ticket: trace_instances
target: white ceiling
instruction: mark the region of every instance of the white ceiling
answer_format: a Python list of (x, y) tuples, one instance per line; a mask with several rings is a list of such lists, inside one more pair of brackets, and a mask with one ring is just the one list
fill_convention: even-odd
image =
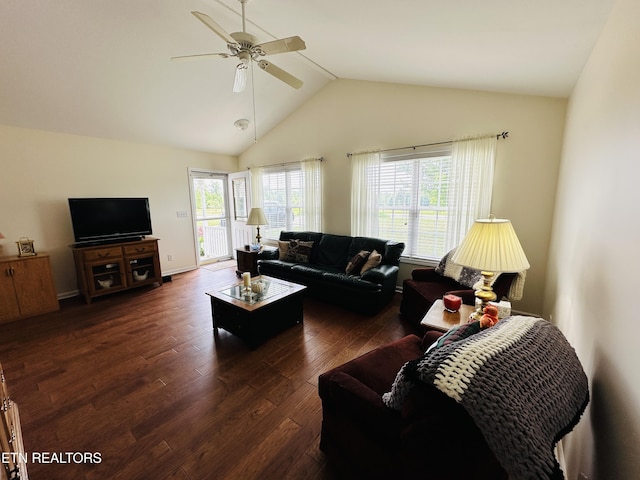
[[(247, 31), (258, 37), (259, 42), (296, 35), (305, 39), (307, 50), (273, 56), (268, 59), (305, 82), (298, 91), (255, 68), (255, 124), (250, 87), (242, 94), (231, 94), (236, 59), (213, 58), (187, 62), (170, 62), (172, 56), (226, 51), (226, 43), (189, 13), (194, 9), (207, 14), (229, 32), (241, 31), (240, 4), (237, 0), (0, 0), (0, 124), (237, 155), (286, 117), (332, 79), (341, 78), (567, 97), (603, 26), (615, 0), (392, 0), (250, 0), (247, 5)], [(243, 133), (233, 126), (235, 119), (248, 118), (253, 124)]]

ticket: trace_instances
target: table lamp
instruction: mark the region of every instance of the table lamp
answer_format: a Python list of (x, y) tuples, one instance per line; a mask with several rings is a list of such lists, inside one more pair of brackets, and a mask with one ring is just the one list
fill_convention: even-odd
[(474, 293), (481, 302), (477, 309), (471, 317), (475, 320), (479, 320), (483, 313), (484, 307), (491, 301), (496, 300), (496, 295), (491, 286), (492, 279), (495, 273), (515, 273), (527, 270), (530, 266), (510, 221), (506, 219), (497, 219), (491, 216), (487, 219), (476, 220), (460, 245), (452, 257), (452, 262), (471, 268), (480, 270), (483, 278), (483, 286)]
[(246, 225), (256, 226), (257, 230), (257, 237), (256, 235), (257, 244), (260, 244), (261, 237), (260, 234), (260, 225), (269, 225), (267, 220), (263, 209), (258, 207), (255, 208), (252, 208), (250, 212), (247, 220)]

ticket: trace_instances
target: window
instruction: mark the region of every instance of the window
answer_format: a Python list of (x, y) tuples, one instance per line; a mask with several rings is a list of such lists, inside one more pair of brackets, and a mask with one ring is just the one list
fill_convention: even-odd
[(265, 238), (277, 239), (281, 230), (301, 230), (302, 210), (302, 191), (303, 187), (302, 172), (299, 165), (272, 169), (265, 169), (262, 174), (263, 208), (269, 225), (263, 228)]
[(430, 259), (440, 259), (446, 252), (447, 202), (449, 187), (451, 152), (450, 148), (420, 155), (396, 156), (382, 155), (379, 168), (378, 223), (378, 236), (403, 242), (406, 244), (404, 255), (417, 258)]
[(278, 239), (282, 230), (296, 231), (321, 231), (322, 183), (321, 159), (310, 159), (300, 162), (292, 163), (271, 167), (257, 167), (251, 169), (252, 179), (252, 190), (254, 197), (254, 206), (262, 206), (269, 224), (262, 228), (263, 236), (269, 239)]
[(497, 138), (492, 135), (440, 144), (413, 148), (407, 153), (397, 153), (399, 149), (382, 153), (372, 152), (352, 155), (351, 234), (384, 238), (405, 243), (404, 256), (424, 260), (438, 260), (461, 242), (469, 228), (476, 219), (486, 217), (490, 211), (494, 163)]

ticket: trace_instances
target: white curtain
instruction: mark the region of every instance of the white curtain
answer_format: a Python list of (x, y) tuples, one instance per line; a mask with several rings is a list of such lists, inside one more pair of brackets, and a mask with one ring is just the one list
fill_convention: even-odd
[(378, 199), (379, 193), (380, 171), (380, 154), (377, 152), (365, 152), (351, 155), (352, 169), (351, 212), (351, 236), (363, 236), (376, 237), (378, 234), (378, 221), (379, 215), (378, 210), (379, 204)]
[(251, 207), (263, 207), (263, 169), (260, 167), (250, 167), (251, 189)]
[(487, 218), (490, 213), (495, 159), (497, 144), (496, 135), (457, 140), (453, 142), (449, 189), (446, 240), (447, 251), (457, 246), (461, 243), (470, 227), (476, 219)]
[(322, 228), (322, 159), (306, 159), (301, 164), (304, 186), (304, 197), (303, 201), (304, 208), (303, 229), (308, 231), (321, 232)]

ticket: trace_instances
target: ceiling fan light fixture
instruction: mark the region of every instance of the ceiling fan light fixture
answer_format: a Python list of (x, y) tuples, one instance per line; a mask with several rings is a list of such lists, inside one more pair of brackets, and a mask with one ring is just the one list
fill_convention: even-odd
[(201, 22), (227, 43), (228, 53), (218, 53), (181, 56), (172, 58), (172, 60), (181, 60), (192, 58), (223, 57), (221, 58), (237, 57), (240, 62), (237, 66), (233, 92), (238, 93), (244, 91), (246, 80), (246, 69), (253, 61), (257, 62), (262, 70), (295, 89), (299, 89), (303, 84), (301, 80), (269, 62), (264, 61), (260, 57), (290, 52), (294, 52), (306, 49), (306, 44), (300, 37), (296, 36), (278, 39), (259, 44), (257, 38), (246, 32), (245, 5), (249, 0), (239, 0), (242, 5), (242, 32), (227, 33), (217, 22), (204, 13), (194, 11), (190, 12)]
[(234, 122), (234, 126), (239, 130), (241, 131), (245, 131), (248, 127), (250, 123), (251, 122), (247, 119), (239, 119)]
[(245, 63), (240, 63), (236, 68), (236, 72), (232, 91), (235, 93), (240, 93), (244, 91), (246, 85), (247, 79), (247, 73), (248, 67)]

